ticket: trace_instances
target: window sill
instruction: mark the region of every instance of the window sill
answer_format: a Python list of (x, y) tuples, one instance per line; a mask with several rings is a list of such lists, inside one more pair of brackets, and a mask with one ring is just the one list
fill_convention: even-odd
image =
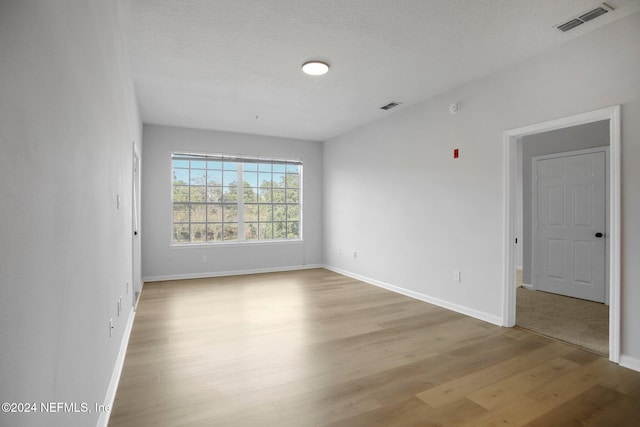
[(169, 244), (170, 249), (209, 248), (239, 247), (254, 246), (273, 246), (297, 244), (302, 244), (304, 239), (290, 239), (288, 240), (274, 240), (252, 241), (239, 241), (216, 243), (200, 243), (178, 244)]

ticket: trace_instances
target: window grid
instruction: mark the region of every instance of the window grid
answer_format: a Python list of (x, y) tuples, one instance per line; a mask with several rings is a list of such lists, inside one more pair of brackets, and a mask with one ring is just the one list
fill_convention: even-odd
[(267, 160), (227, 161), (218, 157), (214, 159), (189, 159), (187, 155), (173, 153), (173, 231), (172, 244), (215, 243), (235, 241), (283, 240), (300, 238), (300, 222), (301, 191), (300, 187), (301, 165), (297, 162), (284, 162)]

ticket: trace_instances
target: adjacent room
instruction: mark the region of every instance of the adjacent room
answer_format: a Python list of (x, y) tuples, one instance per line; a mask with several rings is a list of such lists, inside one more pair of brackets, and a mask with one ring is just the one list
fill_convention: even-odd
[(640, 77), (640, 3), (635, 0), (455, 0), (451, 1), (331, 0), (0, 0), (0, 343), (0, 426), (276, 426), (573, 425), (638, 425), (640, 419), (640, 201)]

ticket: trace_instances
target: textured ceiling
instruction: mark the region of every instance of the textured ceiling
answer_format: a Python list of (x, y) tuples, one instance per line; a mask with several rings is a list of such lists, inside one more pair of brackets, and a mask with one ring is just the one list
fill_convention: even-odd
[[(554, 26), (598, 6), (601, 2), (589, 0), (118, 0), (143, 121), (148, 123), (269, 135), (312, 140), (324, 140), (529, 57), (640, 10), (640, 0), (613, 0), (606, 2), (616, 10), (566, 33), (556, 30)], [(331, 72), (321, 77), (305, 76), (300, 69), (301, 64), (310, 59), (322, 59), (331, 64)], [(401, 106), (386, 112), (378, 108), (392, 101), (402, 102)]]

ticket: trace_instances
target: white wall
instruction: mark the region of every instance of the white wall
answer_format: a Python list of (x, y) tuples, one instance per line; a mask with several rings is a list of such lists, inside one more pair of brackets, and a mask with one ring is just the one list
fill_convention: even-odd
[[(144, 162), (142, 177), (142, 222), (144, 227), (142, 237), (142, 260), (143, 276), (147, 281), (189, 277), (203, 277), (223, 274), (296, 268), (322, 264), (322, 145), (318, 142), (296, 140), (244, 134), (149, 125), (145, 125), (143, 142)], [(252, 243), (207, 245), (194, 247), (171, 247), (172, 208), (171, 195), (171, 154), (173, 150), (226, 154), (238, 154), (269, 158), (303, 158), (303, 242)], [(202, 255), (207, 255), (207, 262), (202, 262)]]
[[(131, 296), (126, 294), (126, 282), (132, 281), (131, 232), (131, 142), (139, 138), (140, 128), (124, 47), (118, 26), (115, 2), (98, 0), (40, 1), (0, 1), (0, 393), (0, 402), (62, 402), (93, 405), (104, 404), (131, 310)], [(0, 413), (0, 426), (96, 426), (100, 413), (17, 414)], [(124, 312), (118, 317), (115, 304), (121, 294), (125, 299)], [(111, 317), (115, 322), (114, 336), (110, 338), (108, 322)], [(116, 209), (116, 194), (121, 194), (121, 207)]]
[[(411, 293), (438, 300), (489, 320), (501, 318), (503, 247), (503, 131), (622, 103), (622, 215), (623, 219), (622, 290), (622, 353), (624, 359), (640, 368), (640, 310), (640, 266), (640, 194), (636, 185), (640, 180), (640, 51), (640, 14), (635, 14), (544, 54), (416, 105), (391, 113), (389, 117), (327, 141), (324, 146), (324, 213), (325, 229), (324, 258), (328, 266), (405, 289)], [(449, 114), (448, 105), (454, 102), (461, 102), (461, 110), (455, 115)], [(461, 283), (453, 282), (453, 270), (461, 270)], [(453, 148), (460, 148), (460, 159), (453, 160)]]
[(521, 166), (523, 178), (523, 210), (522, 214), (523, 234), (522, 242), (523, 256), (523, 283), (531, 284), (531, 276), (532, 226), (531, 222), (532, 212), (532, 157), (537, 156), (605, 146), (609, 146), (609, 121), (605, 120), (526, 136), (521, 140), (523, 155)]

